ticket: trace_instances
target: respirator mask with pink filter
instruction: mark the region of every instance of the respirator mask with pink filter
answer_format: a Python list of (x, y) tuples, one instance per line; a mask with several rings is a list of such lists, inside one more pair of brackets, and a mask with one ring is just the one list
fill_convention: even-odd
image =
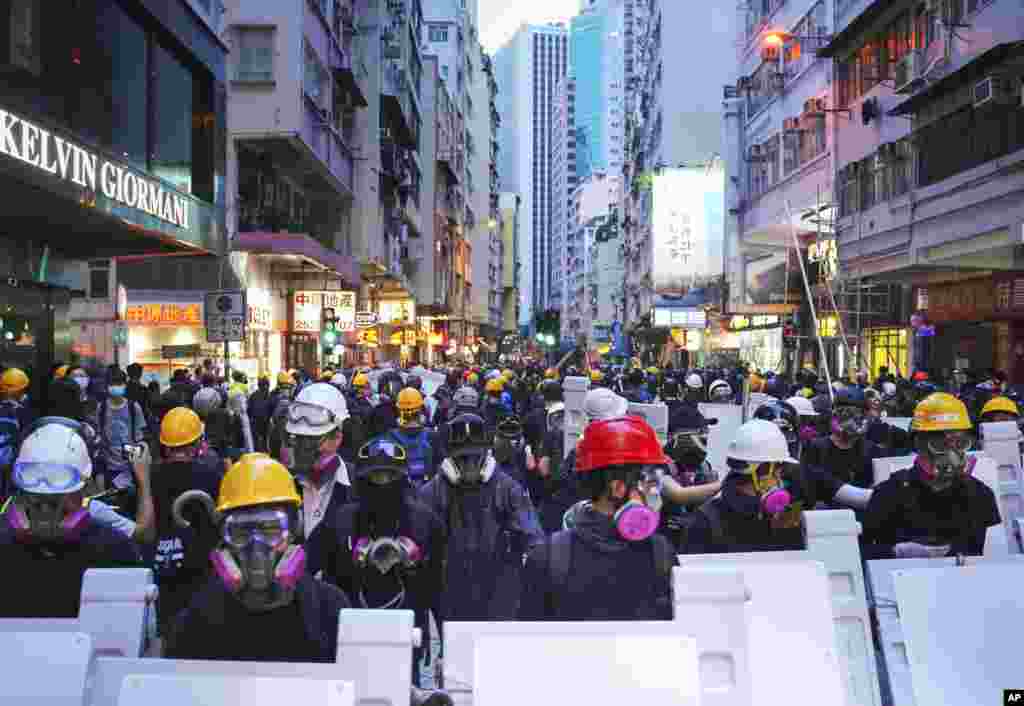
[(297, 513), (269, 507), (251, 507), (232, 512), (222, 522), (222, 546), (210, 554), (214, 570), (228, 591), (236, 596), (251, 611), (264, 612), (289, 604), (294, 598), (295, 587), (305, 571), (305, 556), (303, 547), (291, 544), (302, 535)]
[(782, 464), (776, 463), (748, 462), (729, 459), (728, 464), (731, 469), (730, 477), (726, 481), (736, 484), (749, 479), (754, 491), (753, 496), (732, 492), (734, 509), (748, 515), (777, 516), (789, 510), (794, 505), (794, 498), (781, 474)]
[(633, 542), (643, 541), (652, 536), (659, 526), (662, 502), (661, 493), (661, 486), (664, 469), (653, 467), (642, 469), (634, 478), (627, 481), (628, 492), (613, 516), (613, 523), (619, 536), (626, 541)]

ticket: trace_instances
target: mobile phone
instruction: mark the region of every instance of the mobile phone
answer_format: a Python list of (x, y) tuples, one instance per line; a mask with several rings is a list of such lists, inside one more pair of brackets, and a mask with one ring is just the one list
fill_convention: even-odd
[(124, 444), (122, 448), (125, 455), (131, 462), (135, 462), (142, 456), (144, 449), (144, 445), (140, 444)]

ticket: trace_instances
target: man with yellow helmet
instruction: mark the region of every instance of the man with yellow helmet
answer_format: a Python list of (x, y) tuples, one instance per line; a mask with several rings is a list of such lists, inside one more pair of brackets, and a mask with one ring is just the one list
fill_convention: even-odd
[(378, 436), (375, 440), (386, 440), (400, 445), (404, 450), (407, 457), (407, 473), (409, 481), (417, 487), (431, 479), (436, 473), (440, 460), (437, 456), (438, 443), (434, 435), (424, 427), (424, 398), (418, 390), (408, 387), (400, 391), (397, 398), (398, 420), (398, 427)]
[(283, 465), (262, 453), (243, 454), (222, 479), (216, 505), (204, 492), (192, 495), (206, 506), (216, 525), (217, 548), (210, 556), (212, 575), (192, 598), (187, 609), (177, 616), (165, 644), (165, 657), (216, 660), (334, 662), (336, 658), (339, 612), (351, 605), (342, 590), (315, 579), (305, 571), (305, 551), (301, 545), (302, 529), (301, 502), (293, 477)]
[(16, 456), (18, 440), (31, 423), (34, 415), (27, 403), (27, 392), (29, 385), (29, 377), (19, 368), (9, 368), (0, 375), (0, 497), (6, 497), (9, 470)]
[(489, 431), (493, 432), (501, 421), (513, 413), (502, 397), (504, 390), (504, 380), (499, 376), (494, 376), (485, 383), (485, 398), (481, 410), (481, 415), (485, 422)]
[(979, 555), (983, 553), (987, 528), (1001, 524), (999, 510), (992, 489), (971, 475), (975, 460), (967, 455), (974, 441), (971, 421), (965, 406), (960, 400), (946, 393), (933, 393), (917, 404), (910, 427), (918, 457), (911, 468), (893, 473), (889, 479), (876, 486), (864, 516), (865, 558), (922, 558), (958, 555)]
[(997, 396), (987, 401), (983, 407), (979, 416), (979, 423), (985, 423), (1015, 421), (1019, 420), (1020, 416), (1019, 410), (1017, 404), (1009, 398), (1004, 396)]

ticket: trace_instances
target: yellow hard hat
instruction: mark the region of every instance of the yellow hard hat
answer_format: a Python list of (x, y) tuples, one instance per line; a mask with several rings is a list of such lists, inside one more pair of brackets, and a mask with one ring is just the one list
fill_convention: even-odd
[(1004, 396), (999, 396), (991, 399), (982, 407), (981, 414), (982, 419), (987, 413), (998, 413), (996, 412), (1011, 414), (1017, 417), (1020, 416), (1018, 407), (1014, 401)]
[(69, 369), (69, 365), (62, 365), (55, 370), (54, 375), (54, 379), (61, 379), (65, 377)]
[(367, 386), (369, 382), (368, 376), (364, 373), (360, 372), (353, 378), (352, 382), (352, 386), (358, 388)]
[(814, 396), (814, 392), (812, 388), (808, 387), (804, 387), (799, 390), (798, 393), (801, 396), (805, 398), (810, 399)]
[(230, 397), (240, 394), (244, 395), (248, 393), (248, 388), (247, 384), (239, 382), (234, 382), (229, 388), (228, 392)]
[(185, 407), (178, 407), (168, 411), (161, 422), (160, 431), (160, 441), (164, 446), (173, 447), (184, 446), (196, 442), (204, 432), (204, 425), (198, 415), (192, 409)]
[(558, 370), (555, 368), (548, 368), (545, 372), (544, 379), (557, 379), (558, 375)]
[(19, 394), (29, 387), (29, 378), (21, 369), (15, 368), (9, 368), (0, 375), (0, 392), (10, 394)]
[(289, 504), (298, 507), (301, 503), (294, 480), (290, 472), (280, 463), (264, 453), (246, 453), (232, 466), (221, 481), (216, 510), (221, 513), (244, 507), (269, 504)]
[(604, 374), (599, 370), (591, 370), (590, 377), (592, 382), (601, 382), (604, 378)]
[(655, 375), (659, 373), (659, 369), (658, 368), (654, 366), (649, 366), (646, 371), (647, 373)]
[(417, 412), (423, 408), (424, 402), (422, 394), (417, 390), (413, 388), (403, 388), (400, 392), (397, 398), (397, 407), (399, 411), (404, 413)]
[(504, 377), (507, 381), (515, 378), (515, 374), (513, 370), (509, 369), (505, 369), (502, 373), (502, 377)]
[(966, 407), (959, 399), (947, 393), (936, 392), (928, 396), (918, 403), (914, 410), (911, 427), (911, 431), (921, 432), (970, 430), (972, 426)]
[(332, 369), (328, 368), (323, 370), (320, 376), (320, 380), (323, 381), (330, 382), (334, 375), (334, 371)]
[(294, 385), (295, 382), (293, 377), (290, 373), (285, 371), (280, 371), (277, 376), (277, 385)]
[(750, 376), (750, 390), (753, 392), (762, 392), (764, 387), (764, 380), (758, 375), (755, 374)]
[(499, 393), (503, 391), (504, 387), (504, 382), (502, 378), (496, 377), (488, 380), (485, 387), (485, 391), (489, 393), (495, 392)]

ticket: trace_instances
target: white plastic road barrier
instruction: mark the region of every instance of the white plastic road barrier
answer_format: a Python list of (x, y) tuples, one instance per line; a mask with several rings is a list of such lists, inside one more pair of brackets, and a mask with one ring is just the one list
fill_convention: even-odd
[(754, 706), (789, 706), (794, 699), (791, 690), (778, 688), (778, 678), (795, 664), (809, 666), (800, 672), (801, 689), (814, 696), (814, 703), (820, 706), (848, 706), (844, 691), (841, 662), (837, 649), (827, 573), (823, 564), (803, 558), (779, 562), (769, 555), (759, 559), (748, 555), (738, 555), (731, 560), (725, 554), (706, 557), (688, 556), (683, 566), (718, 564), (741, 570), (752, 595), (748, 608), (749, 632), (749, 662)]
[[(954, 567), (957, 559), (951, 558), (934, 559), (900, 559), (874, 560), (867, 562), (867, 579), (875, 617), (876, 635), (881, 648), (888, 679), (891, 706), (915, 706), (912, 682), (903, 629), (900, 621), (892, 572), (899, 570)], [(965, 557), (967, 566), (973, 566), (998, 562), (1024, 562), (1024, 556), (1014, 555), (1009, 557), (996, 558), (982, 557)]]
[(80, 706), (83, 702), (90, 666), (94, 656), (91, 637), (82, 632), (0, 632), (0, 662), (3, 666), (0, 672), (0, 704), (30, 704), (34, 706)]
[(340, 671), (339, 678), (353, 682), (356, 686), (356, 703), (368, 706), (403, 706), (409, 702), (411, 686), (412, 662), (412, 648), (418, 647), (422, 638), (421, 631), (414, 627), (414, 613), (409, 610), (373, 610), (343, 609), (340, 614), (337, 663)]
[(730, 568), (701, 568), (686, 566), (673, 568), (674, 592), (674, 618), (682, 631), (695, 637), (698, 649), (698, 667), (701, 686), (701, 706), (750, 706), (753, 702), (750, 668), (749, 629), (747, 618), (747, 604), (751, 596), (741, 571)]
[(751, 419), (756, 411), (761, 405), (775, 400), (776, 398), (765, 393), (755, 392), (750, 394), (747, 404), (747, 420)]
[(0, 619), (0, 632), (82, 632), (90, 635), (92, 648), (97, 654), (126, 657), (137, 657), (143, 654), (147, 646), (151, 612), (155, 610), (157, 588), (154, 584), (151, 569), (90, 569), (86, 571), (83, 580), (79, 617), (63, 619)]
[(873, 467), (873, 486), (876, 486), (890, 478), (893, 473), (911, 467), (916, 459), (916, 454), (906, 456), (892, 457), (873, 459), (872, 463)]
[(587, 422), (583, 409), (583, 402), (591, 382), (589, 378), (580, 376), (566, 377), (562, 382), (564, 406), (565, 410), (563, 431), (564, 435), (564, 453), (566, 457), (575, 447), (577, 442), (582, 434)]
[(743, 423), (742, 407), (734, 404), (719, 404), (703, 403), (697, 406), (702, 415), (707, 419), (717, 419), (717, 424), (709, 428), (707, 458), (712, 468), (722, 477), (727, 473), (726, 458), (729, 444), (735, 436), (736, 431)]
[(885, 417), (883, 421), (888, 424), (904, 431), (909, 432), (912, 418), (908, 417)]
[[(256, 677), (326, 681), (345, 681), (337, 664), (235, 661), (116, 658), (101, 657), (96, 659), (90, 677), (87, 706), (117, 706), (125, 680), (130, 677), (148, 676), (176, 676), (184, 678), (222, 677), (242, 680)], [(285, 700), (285, 704), (292, 704), (293, 700)]]
[(476, 645), (477, 656), (473, 702), (477, 706), (521, 706), (525, 703), (541, 706), (562, 706), (570, 704), (619, 704), (634, 703), (646, 706), (697, 706), (699, 699), (696, 646), (692, 637), (641, 636), (626, 634), (548, 636), (542, 642), (530, 637), (497, 634), (481, 636)]
[[(744, 576), (757, 602), (757, 588), (747, 570), (748, 563), (778, 562), (782, 566), (794, 562), (818, 561), (825, 566), (835, 640), (839, 657), (839, 667), (849, 704), (853, 706), (880, 706), (881, 702), (858, 540), (861, 528), (851, 510), (827, 510), (802, 513), (807, 550), (727, 554), (679, 555), (681, 566), (731, 566), (744, 572)], [(793, 579), (784, 579), (781, 586), (791, 590), (797, 582)], [(751, 663), (756, 665), (759, 657), (751, 642)]]
[(1016, 554), (1022, 552), (1022, 539), (1017, 529), (1017, 520), (1024, 517), (1024, 480), (1022, 476), (1020, 445), (1024, 439), (1016, 422), (987, 423), (980, 426), (983, 438), (982, 449), (985, 455), (993, 460), (996, 467), (996, 472), (992, 487), (997, 497), (1000, 513), (1006, 533), (1007, 545), (1010, 553)]
[(1020, 588), (1024, 580), (1024, 564), (1017, 562), (994, 562), (976, 566), (894, 571), (893, 577), (899, 613), (907, 647), (915, 699), (917, 705), (972, 706), (1002, 702), (1002, 690), (1021, 683), (1020, 653), (1014, 648), (1020, 641), (1020, 627), (1024, 622), (1024, 602), (1020, 597)]
[(655, 431), (662, 446), (668, 443), (668, 407), (662, 403), (650, 404), (634, 403), (630, 402), (628, 410), (628, 414), (642, 417)]
[(289, 703), (311, 706), (355, 706), (353, 684), (344, 681), (240, 676), (133, 675), (125, 678), (117, 706), (207, 706), (213, 704), (220, 706), (278, 706)]

